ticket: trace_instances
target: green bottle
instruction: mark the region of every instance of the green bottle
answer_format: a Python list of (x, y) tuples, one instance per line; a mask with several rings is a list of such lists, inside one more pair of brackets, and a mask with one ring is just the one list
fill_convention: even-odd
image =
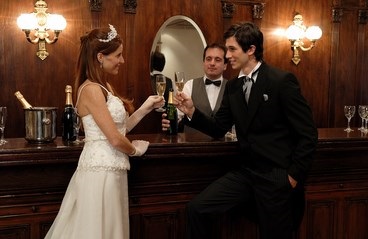
[(168, 134), (171, 135), (176, 135), (178, 132), (178, 115), (177, 110), (174, 104), (173, 103), (173, 89), (170, 89), (168, 97), (168, 102), (166, 108), (166, 115), (167, 113), (166, 120), (167, 118), (170, 122), (170, 126), (167, 131)]

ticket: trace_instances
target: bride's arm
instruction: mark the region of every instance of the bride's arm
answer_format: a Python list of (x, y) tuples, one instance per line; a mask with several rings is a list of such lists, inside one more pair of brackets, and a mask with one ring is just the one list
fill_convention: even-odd
[(105, 96), (102, 89), (99, 85), (92, 84), (84, 87), (84, 88), (80, 96), (80, 100), (78, 106), (78, 112), (83, 115), (91, 114), (94, 120), (98, 126), (104, 134), (111, 145), (118, 150), (129, 155), (133, 154), (136, 150), (134, 146), (131, 141), (119, 132), (106, 105), (106, 101)]
[(162, 96), (154, 95), (152, 95), (147, 98), (147, 100), (141, 105), (142, 106), (138, 109), (128, 118), (126, 128), (127, 128), (127, 132), (130, 132), (142, 119), (145, 116), (155, 108), (158, 108), (164, 105), (164, 100)]

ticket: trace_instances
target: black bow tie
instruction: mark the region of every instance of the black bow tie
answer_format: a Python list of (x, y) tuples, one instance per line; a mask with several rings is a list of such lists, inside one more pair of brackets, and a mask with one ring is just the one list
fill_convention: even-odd
[(214, 84), (214, 85), (219, 87), (221, 84), (221, 80), (217, 80), (213, 81), (209, 79), (206, 78), (205, 83), (207, 85)]

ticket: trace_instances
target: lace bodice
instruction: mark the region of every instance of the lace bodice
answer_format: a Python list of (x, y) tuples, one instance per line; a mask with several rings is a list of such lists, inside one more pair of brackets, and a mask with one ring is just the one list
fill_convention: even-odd
[[(108, 91), (107, 102), (107, 107), (113, 119), (119, 130), (124, 136), (126, 132), (126, 112), (123, 103), (118, 97), (114, 96), (109, 92)], [(92, 116), (93, 115), (87, 115), (82, 118), (83, 125), (85, 132), (85, 142), (100, 139), (106, 139), (105, 135), (103, 133), (97, 125)]]
[[(129, 159), (127, 155), (115, 149), (108, 141), (106, 137), (96, 123), (92, 115), (87, 115), (82, 118), (83, 126), (85, 134), (85, 144), (78, 163), (78, 170), (126, 170), (130, 169)], [(125, 110), (123, 102), (117, 97), (113, 95), (102, 86), (100, 86), (108, 92), (106, 105), (119, 131), (124, 136), (126, 132), (126, 121), (128, 117), (127, 113)]]

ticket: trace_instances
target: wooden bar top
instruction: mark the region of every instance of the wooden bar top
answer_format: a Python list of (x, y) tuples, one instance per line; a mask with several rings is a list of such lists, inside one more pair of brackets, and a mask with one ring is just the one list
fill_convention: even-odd
[[(127, 135), (128, 138), (132, 140), (136, 139), (147, 140), (150, 142), (150, 148), (159, 148), (166, 147), (164, 148), (190, 147), (197, 146), (201, 147), (206, 146), (232, 146), (236, 145), (236, 140), (229, 138), (214, 139), (202, 133), (192, 133), (188, 134), (182, 133), (172, 136), (161, 133), (156, 134), (145, 134)], [(0, 146), (0, 154), (17, 153), (45, 152), (56, 151), (61, 151), (65, 150), (70, 151), (80, 151), (84, 144), (67, 144), (62, 141), (61, 137), (57, 137), (54, 142), (45, 144), (28, 143), (24, 138), (7, 138), (8, 143)], [(327, 145), (339, 145), (342, 143), (347, 146), (355, 147), (359, 145), (368, 147), (368, 135), (361, 132), (356, 128), (350, 133), (345, 132), (343, 128), (318, 128), (319, 140), (319, 148), (329, 147)]]
[(318, 134), (319, 142), (330, 141), (367, 141), (368, 139), (368, 134), (360, 131), (356, 128), (351, 128), (354, 130), (353, 131), (349, 133), (344, 131), (344, 128), (322, 128), (318, 129)]

